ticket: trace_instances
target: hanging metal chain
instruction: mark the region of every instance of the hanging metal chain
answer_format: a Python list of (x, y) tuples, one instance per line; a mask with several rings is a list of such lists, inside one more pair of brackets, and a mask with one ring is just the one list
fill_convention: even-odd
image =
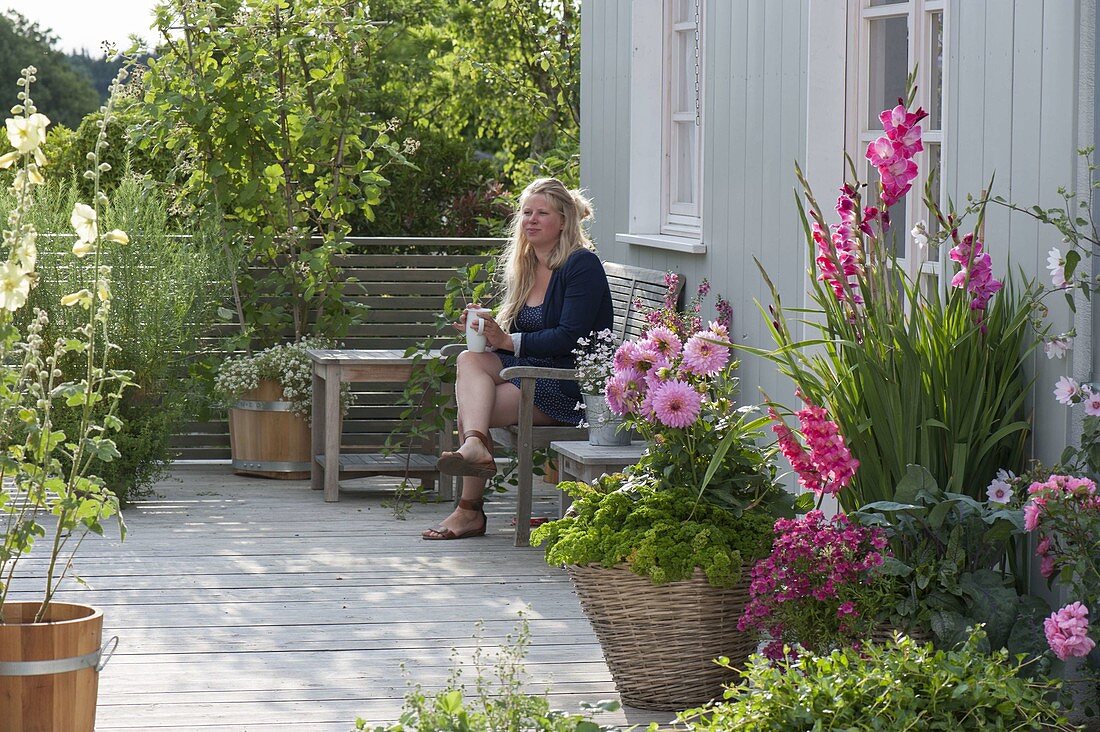
[(701, 61), (700, 57), (701, 45), (701, 5), (703, 0), (694, 0), (694, 24), (695, 28), (694, 45), (694, 60), (695, 112), (695, 124), (697, 127), (701, 126)]

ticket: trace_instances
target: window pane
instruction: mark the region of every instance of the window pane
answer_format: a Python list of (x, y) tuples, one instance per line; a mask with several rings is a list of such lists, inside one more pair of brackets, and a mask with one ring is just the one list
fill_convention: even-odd
[(905, 4), (909, 0), (870, 0), (870, 6), (872, 7), (890, 5)]
[[(924, 176), (922, 182), (927, 179), (928, 172), (936, 170), (936, 176), (932, 182), (931, 193), (933, 200), (939, 203), (940, 199), (942, 169), (941, 164), (941, 147), (939, 143), (926, 143), (925, 147), (924, 160), (921, 161), (921, 169)], [(927, 223), (928, 231), (932, 234), (939, 232), (939, 225), (934, 215), (930, 211)], [(926, 258), (927, 260), (939, 260), (939, 246), (931, 246)]]
[[(904, 197), (894, 205), (889, 208), (890, 228), (886, 235), (885, 248), (897, 258), (906, 258), (908, 254), (907, 244), (910, 238), (909, 228), (906, 224), (907, 216), (907, 207), (906, 198)], [(865, 205), (879, 204), (880, 180), (877, 169), (869, 165), (869, 177)]]
[(695, 0), (676, 0), (675, 5), (675, 17), (674, 22), (694, 22), (695, 16)]
[(673, 70), (674, 112), (689, 112), (694, 115), (696, 106), (695, 95), (695, 40), (694, 33), (676, 32), (674, 38), (676, 63)]
[(931, 40), (930, 57), (927, 62), (930, 71), (929, 108), (928, 128), (934, 130), (942, 130), (943, 62), (943, 12), (930, 13), (930, 30)]
[(672, 139), (673, 149), (672, 153), (670, 177), (673, 187), (671, 199), (671, 203), (676, 204), (693, 205), (695, 201), (695, 167), (697, 138), (694, 120), (683, 122), (674, 122)]
[(867, 121), (869, 129), (882, 129), (878, 116), (882, 110), (894, 107), (898, 99), (905, 97), (905, 87), (910, 65), (908, 59), (908, 22), (906, 16), (873, 19), (869, 21), (869, 105)]

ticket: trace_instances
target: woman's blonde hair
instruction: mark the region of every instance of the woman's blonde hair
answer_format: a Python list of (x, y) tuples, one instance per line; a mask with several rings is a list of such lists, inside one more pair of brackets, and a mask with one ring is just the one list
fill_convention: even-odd
[(538, 263), (535, 251), (523, 231), (522, 211), (528, 199), (534, 195), (544, 195), (563, 218), (563, 228), (557, 245), (547, 262), (551, 270), (558, 270), (572, 253), (582, 248), (595, 249), (580, 224), (593, 215), (591, 204), (581, 191), (568, 189), (562, 182), (554, 178), (539, 178), (530, 183), (523, 191), (509, 228), (509, 241), (501, 255), (497, 271), (503, 293), (503, 297), (497, 317), (498, 324), (506, 331), (510, 329), (533, 287)]

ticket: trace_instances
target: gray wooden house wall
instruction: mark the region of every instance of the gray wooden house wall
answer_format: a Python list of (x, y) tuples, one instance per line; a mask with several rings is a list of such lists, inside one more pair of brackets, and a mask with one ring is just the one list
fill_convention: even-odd
[[(682, 254), (615, 242), (615, 233), (628, 231), (631, 0), (591, 0), (582, 6), (581, 127), (582, 182), (594, 199), (598, 215), (591, 232), (606, 259), (687, 274), (689, 294), (704, 275), (735, 307), (734, 336), (751, 345), (770, 346), (768, 333), (753, 300), (767, 301), (753, 258), (760, 258), (790, 304), (801, 303), (805, 286), (806, 250), (793, 201), (793, 161), (805, 160), (807, 143), (806, 62), (810, 33), (808, 0), (712, 0), (706, 4), (704, 222), (705, 255)], [(1087, 175), (1075, 151), (1096, 139), (1096, 0), (950, 0), (948, 6), (948, 130), (944, 153), (945, 190), (958, 202), (982, 190), (996, 171), (994, 192), (1023, 204), (1057, 205), (1059, 186), (1087, 191)], [(1048, 361), (1039, 349), (1029, 360), (1036, 381), (1034, 451), (1044, 461), (1053, 461), (1076, 429), (1072, 413), (1048, 397), (1058, 376), (1068, 372), (1083, 380), (1093, 379), (1093, 324), (1087, 307), (1078, 309), (1076, 345), (1070, 361)], [(1048, 249), (1061, 244), (1055, 231), (996, 207), (990, 209), (985, 238), (999, 275), (1011, 266), (1049, 282), (1045, 265)], [(758, 401), (757, 386), (789, 402), (790, 386), (771, 365), (746, 357), (742, 370), (744, 401)], [(1068, 329), (1068, 311), (1060, 298), (1049, 299), (1056, 329)]]
[[(615, 234), (628, 232), (631, 0), (590, 0), (582, 5), (581, 93), (581, 180), (593, 197), (597, 216), (590, 230), (603, 258), (655, 269), (670, 269), (686, 275), (688, 297), (705, 276), (714, 285), (708, 306), (720, 292), (735, 306), (733, 334), (740, 341), (760, 345), (768, 342), (768, 333), (753, 300), (767, 301), (764, 284), (752, 259), (758, 257), (785, 292), (787, 302), (800, 302), (806, 253), (792, 193), (796, 184), (792, 164), (804, 156), (806, 133), (805, 75), (806, 3), (802, 0), (712, 0), (706, 4), (704, 166), (704, 255), (691, 255), (615, 242)], [(770, 365), (751, 357), (742, 357), (743, 402), (760, 402), (758, 386), (773, 397), (787, 399), (793, 394), (787, 380)]]

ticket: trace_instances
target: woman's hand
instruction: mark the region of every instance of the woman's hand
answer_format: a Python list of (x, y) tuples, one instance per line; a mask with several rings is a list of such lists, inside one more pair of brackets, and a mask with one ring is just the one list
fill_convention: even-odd
[[(513, 347), (512, 337), (502, 329), (492, 316), (482, 315), (484, 323), (483, 333), (486, 337), (487, 344), (495, 349), (512, 351)], [(460, 317), (453, 325), (459, 332), (465, 332), (470, 310), (476, 310), (482, 307), (479, 303), (471, 303), (465, 308)]]

